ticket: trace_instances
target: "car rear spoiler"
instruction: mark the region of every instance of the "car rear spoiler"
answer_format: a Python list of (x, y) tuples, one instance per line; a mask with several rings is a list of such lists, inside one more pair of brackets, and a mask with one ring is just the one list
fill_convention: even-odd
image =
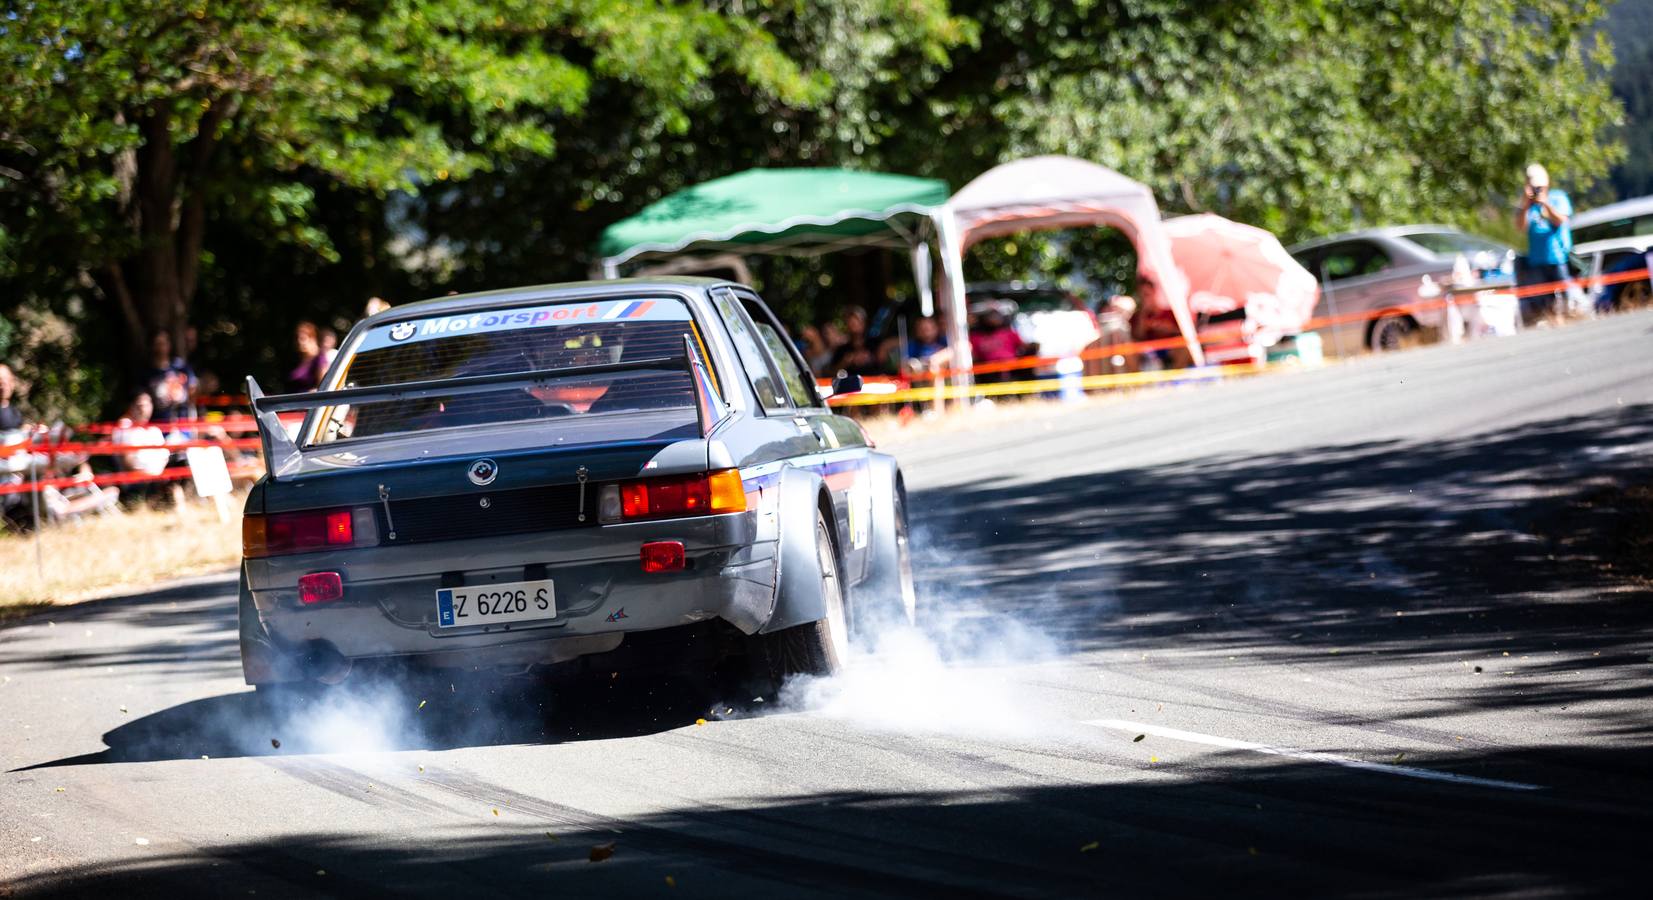
[(609, 364), (420, 381), (378, 387), (356, 388), (267, 396), (252, 376), (247, 377), (247, 391), (258, 427), (266, 465), (273, 478), (295, 471), (302, 456), (299, 447), (280, 420), (278, 413), (310, 410), (331, 406), (366, 403), (404, 401), (496, 391), (502, 388), (548, 386), (565, 378), (652, 369), (685, 369), (694, 387), (698, 422), (702, 437), (708, 435), (724, 418), (728, 409), (712, 384), (690, 336), (685, 334), (685, 355)]

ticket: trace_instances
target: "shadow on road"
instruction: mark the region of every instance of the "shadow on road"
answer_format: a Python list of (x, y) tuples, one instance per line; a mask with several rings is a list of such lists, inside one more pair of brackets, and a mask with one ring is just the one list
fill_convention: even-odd
[[(1059, 637), (1068, 648), (1189, 649), (1356, 669), (1378, 655), (1390, 661), (1461, 663), (1467, 687), (1435, 701), (1437, 713), (1486, 706), (1558, 711), (1583, 700), (1625, 700), (1653, 710), (1653, 682), (1645, 667), (1653, 646), (1653, 612), (1646, 583), (1613, 568), (1622, 523), (1612, 509), (1578, 499), (1616, 478), (1645, 477), (1653, 450), (1653, 407), (1641, 404), (1599, 416), (1567, 418), (1436, 442), (1372, 441), (1275, 455), (1217, 456), (1025, 484), (1025, 471), (1007, 471), (1003, 479), (914, 494), (921, 571), (946, 572), (945, 594), (968, 597)], [(1596, 734), (1653, 735), (1653, 714), (1589, 722)]]
[(554, 687), (531, 677), (401, 672), (353, 679), (334, 688), (261, 694), (248, 690), (183, 703), (125, 724), (102, 735), (106, 750), (25, 767), (14, 771), (70, 766), (186, 759), (377, 752), (522, 744), (545, 744), (642, 736), (733, 713), (704, 682), (660, 676), (617, 675), (614, 679)]
[[(379, 782), (373, 792), (385, 806), (382, 835), (370, 838), (334, 832), (320, 822), (313, 832), (198, 850), (157, 841), (130, 864), (64, 869), (14, 882), (18, 896), (309, 896), (454, 896), (486, 885), (491, 896), (957, 896), (1231, 896), (1395, 897), (1518, 894), (1628, 894), (1645, 885), (1641, 856), (1653, 819), (1646, 807), (1608, 806), (1588, 797), (1431, 785), (1306, 763), (1251, 764), (1224, 758), (1221, 768), (1202, 769), (1197, 758), (1191, 764), (1160, 766), (1179, 777), (1096, 784), (1046, 784), (921, 793), (848, 792), (788, 797), (759, 804), (702, 804), (629, 820), (611, 819), (441, 770)], [(1437, 767), (1497, 771), (1503, 762), (1498, 755), (1464, 754)], [(1632, 768), (1629, 752), (1600, 751), (1589, 761), (1597, 768)], [(421, 830), (411, 823), (433, 819), (479, 823)], [(594, 847), (613, 850), (605, 861), (589, 861)]]

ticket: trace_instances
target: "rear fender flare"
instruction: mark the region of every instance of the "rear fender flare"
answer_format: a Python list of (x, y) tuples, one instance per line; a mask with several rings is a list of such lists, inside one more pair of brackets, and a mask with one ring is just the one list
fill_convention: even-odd
[(301, 681), (300, 674), (290, 658), (276, 647), (261, 621), (248, 585), (248, 577), (244, 564), (240, 572), (238, 598), (238, 618), (240, 651), (245, 684), (254, 685)]
[(895, 571), (897, 566), (896, 553), (897, 513), (896, 496), (904, 490), (899, 465), (894, 457), (883, 453), (869, 453), (871, 489), (871, 509), (869, 561), (865, 581), (872, 582)]
[(782, 470), (779, 481), (777, 502), (778, 534), (776, 554), (776, 587), (774, 607), (769, 620), (759, 631), (765, 633), (820, 620), (826, 617), (826, 603), (817, 562), (815, 528), (817, 511), (826, 506), (828, 524), (835, 523), (830, 497), (820, 476), (807, 470), (789, 466)]

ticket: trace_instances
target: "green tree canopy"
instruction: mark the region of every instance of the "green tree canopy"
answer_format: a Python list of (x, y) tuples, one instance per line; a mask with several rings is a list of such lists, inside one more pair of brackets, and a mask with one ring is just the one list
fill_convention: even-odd
[(315, 190), (304, 172), (379, 196), (472, 176), (504, 157), (552, 155), (561, 131), (575, 127), (602, 128), (602, 114), (585, 116), (594, 80), (612, 81), (647, 99), (655, 116), (677, 127), (713, 77), (726, 77), (776, 108), (814, 104), (826, 97), (830, 80), (793, 64), (757, 19), (688, 3), (569, 0), (399, 0), (370, 4), (299, 0), (43, 0), (11, 5), (0, 21), (0, 187), (6, 273), (42, 283), (84, 273), (125, 328), (134, 357), (146, 336), (164, 330), (181, 336), (197, 286), (209, 221), (245, 227), (331, 257), (334, 238), (311, 220)]
[[(1360, 225), (1423, 220), (1502, 221), (1525, 162), (1542, 160), (1568, 188), (1587, 190), (1618, 160), (1620, 109), (1605, 78), (1612, 51), (1597, 26), (1604, 4), (1566, 0), (1261, 0), (1252, 3), (1115, 0), (390, 0), (366, 4), (321, 0), (42, 0), (7, 4), (0, 17), (0, 313), (23, 323), (17, 347), (43, 328), (12, 314), (21, 302), (75, 324), (80, 339), (137, 360), (150, 333), (201, 326), (203, 351), (223, 367), (272, 366), (296, 318), (349, 321), (369, 292), (411, 296), (582, 276), (602, 227), (683, 186), (757, 165), (837, 165), (943, 178), (956, 187), (994, 164), (1032, 152), (1062, 152), (1098, 161), (1151, 185), (1167, 212), (1211, 210), (1273, 229), (1289, 240)], [(769, 261), (757, 273), (793, 317), (815, 316), (850, 299), (871, 302), (905, 279), (905, 264), (853, 255), (804, 263)], [(1050, 245), (1036, 241), (974, 263), (985, 277), (1007, 277), (1029, 260), (1060, 273)], [(1055, 255), (1117, 252), (1116, 240), (1064, 239)], [(1102, 273), (1118, 268), (1077, 261), (1074, 270)]]

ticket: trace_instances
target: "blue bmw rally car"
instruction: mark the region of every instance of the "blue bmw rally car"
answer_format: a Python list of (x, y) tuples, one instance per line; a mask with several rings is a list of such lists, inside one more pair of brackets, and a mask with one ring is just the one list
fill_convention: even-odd
[[(239, 607), (243, 671), (248, 684), (339, 683), (364, 660), (522, 673), (543, 666), (651, 664), (656, 654), (681, 653), (710, 665), (741, 660), (770, 685), (793, 673), (830, 673), (842, 665), (850, 636), (877, 621), (913, 621), (914, 598), (901, 474), (893, 457), (874, 451), (859, 424), (827, 410), (805, 363), (765, 304), (747, 287), (705, 279), (650, 279), (545, 286), (450, 297), (399, 307), (362, 321), (347, 337), (319, 392), (267, 397), (248, 379), (268, 470), (247, 498)], [(845, 375), (834, 390), (858, 390), (858, 379)]]

